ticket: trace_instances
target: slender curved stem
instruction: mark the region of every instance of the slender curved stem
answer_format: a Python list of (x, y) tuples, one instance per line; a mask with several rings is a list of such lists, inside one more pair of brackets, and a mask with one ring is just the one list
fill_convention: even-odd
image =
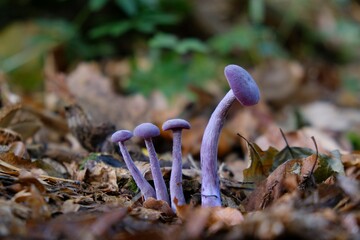
[(217, 159), (219, 136), (229, 109), (232, 104), (236, 99), (231, 89), (224, 97), (216, 108), (211, 116), (207, 125), (205, 129), (202, 141), (201, 148), (201, 159), (202, 181), (201, 196), (202, 194), (202, 206), (221, 206), (220, 185), (219, 181), (219, 177), (217, 173)]
[(159, 160), (158, 159), (151, 138), (147, 138), (149, 139), (143, 139), (145, 140), (145, 144), (147, 148), (149, 155), (151, 170), (154, 182), (156, 194), (156, 199), (165, 201), (169, 204), (170, 204), (169, 200), (169, 196), (168, 194), (166, 185), (161, 172)]
[(172, 169), (171, 173), (170, 182), (170, 187), (171, 205), (173, 210), (176, 211), (176, 206), (174, 202), (175, 197), (179, 203), (176, 203), (180, 206), (185, 204), (185, 198), (183, 193), (182, 182), (182, 164), (181, 143), (181, 132), (183, 132), (179, 129), (180, 130), (173, 130), (173, 152), (172, 150), (173, 158)]
[(131, 157), (124, 143), (123, 142), (119, 142), (119, 147), (126, 165), (135, 182), (144, 196), (145, 200), (146, 199), (150, 197), (156, 198), (156, 194), (154, 189), (144, 177), (136, 166)]

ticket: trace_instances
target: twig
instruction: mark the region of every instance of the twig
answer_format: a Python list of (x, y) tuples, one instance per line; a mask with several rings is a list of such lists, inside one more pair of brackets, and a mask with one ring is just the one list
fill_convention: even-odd
[(289, 151), (292, 158), (294, 158), (294, 155), (291, 149), (291, 147), (290, 147), (285, 135), (282, 129), (280, 127), (279, 129), (284, 140), (286, 144), (286, 147)]

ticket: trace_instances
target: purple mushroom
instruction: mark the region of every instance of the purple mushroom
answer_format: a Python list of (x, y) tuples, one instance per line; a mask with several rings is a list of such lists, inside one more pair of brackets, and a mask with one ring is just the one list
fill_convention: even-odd
[(243, 106), (249, 106), (257, 104), (260, 98), (260, 94), (258, 86), (248, 72), (239, 66), (235, 65), (229, 65), (225, 67), (224, 73), (231, 88), (229, 91), (221, 101), (212, 114), (204, 132), (201, 147), (201, 158), (202, 180), (201, 197), (202, 195), (202, 206), (221, 206), (221, 198), (220, 193), (219, 178), (217, 174), (217, 157), (219, 136), (229, 109), (233, 102), (237, 99)]
[(190, 124), (186, 120), (180, 119), (173, 119), (166, 121), (162, 126), (163, 131), (171, 130), (173, 133), (173, 148), (172, 155), (173, 159), (171, 175), (170, 180), (170, 195), (171, 205), (174, 211), (176, 211), (176, 205), (174, 202), (175, 197), (178, 201), (177, 205), (184, 205), (186, 204), (182, 186), (182, 162), (181, 141), (181, 137), (182, 129), (190, 129)]
[(133, 135), (131, 131), (125, 130), (120, 130), (116, 132), (111, 136), (111, 140), (112, 142), (116, 142), (119, 144), (120, 150), (126, 165), (135, 182), (144, 196), (145, 200), (151, 197), (155, 198), (156, 194), (154, 189), (146, 180), (134, 163), (125, 145), (125, 141), (129, 140)]
[(169, 196), (167, 190), (162, 174), (160, 167), (159, 161), (156, 154), (152, 141), (152, 137), (158, 136), (160, 135), (160, 131), (158, 127), (151, 123), (143, 123), (139, 125), (134, 129), (134, 135), (144, 139), (146, 147), (148, 151), (149, 155), (151, 170), (154, 182), (156, 192), (156, 196), (158, 200), (163, 200), (170, 204), (169, 200)]

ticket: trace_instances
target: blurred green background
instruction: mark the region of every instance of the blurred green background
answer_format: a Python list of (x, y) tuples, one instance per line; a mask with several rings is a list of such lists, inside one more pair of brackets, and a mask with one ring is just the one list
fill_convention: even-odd
[(360, 1), (340, 0), (286, 0), (160, 0), (0, 0), (0, 69), (10, 80), (11, 84), (25, 91), (41, 90), (43, 83), (43, 67), (47, 54), (52, 53), (56, 58), (57, 71), (68, 73), (79, 61), (92, 60), (102, 62), (111, 59), (126, 60), (131, 68), (124, 92), (141, 92), (148, 95), (155, 88), (159, 89), (168, 96), (186, 91), (189, 84), (199, 86), (221, 75), (224, 64), (235, 63), (251, 68), (265, 62), (275, 59), (295, 60), (304, 65), (319, 62), (327, 69), (335, 70), (340, 76), (340, 87), (355, 92), (360, 92), (359, 76), (356, 71), (360, 58)]

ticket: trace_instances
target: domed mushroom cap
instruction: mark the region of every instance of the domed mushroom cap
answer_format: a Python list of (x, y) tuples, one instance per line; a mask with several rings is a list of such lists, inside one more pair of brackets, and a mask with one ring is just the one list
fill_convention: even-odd
[(162, 126), (162, 128), (164, 131), (176, 129), (190, 129), (191, 127), (190, 123), (185, 120), (181, 119), (171, 119), (166, 121), (165, 121)]
[(160, 134), (160, 131), (158, 127), (155, 125), (151, 123), (143, 123), (139, 125), (134, 129), (134, 135), (138, 137), (145, 138), (143, 139), (150, 138), (161, 135)]
[(116, 131), (113, 135), (112, 133), (111, 140), (113, 142), (123, 142), (128, 140), (128, 139), (132, 138), (133, 134), (131, 131), (125, 130), (118, 130), (120, 131)]
[(251, 76), (246, 70), (239, 66), (231, 64), (225, 67), (224, 73), (233, 92), (238, 101), (245, 106), (249, 106), (257, 104), (260, 98), (260, 94), (259, 89), (256, 83)]

